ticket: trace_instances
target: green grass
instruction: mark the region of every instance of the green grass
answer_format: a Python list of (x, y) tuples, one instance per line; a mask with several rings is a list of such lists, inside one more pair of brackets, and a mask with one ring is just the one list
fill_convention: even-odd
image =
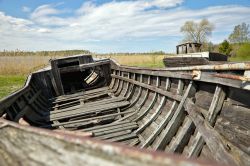
[(230, 56), (229, 61), (234, 62), (241, 62), (250, 61), (250, 57), (239, 57), (235, 56), (237, 57), (231, 57)]
[(0, 99), (19, 89), (24, 85), (26, 78), (26, 76), (22, 75), (0, 75)]

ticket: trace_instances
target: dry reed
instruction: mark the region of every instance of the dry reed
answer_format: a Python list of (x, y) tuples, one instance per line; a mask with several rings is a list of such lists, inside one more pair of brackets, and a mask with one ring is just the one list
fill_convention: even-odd
[(139, 54), (141, 55), (112, 55), (98, 56), (95, 57), (99, 58), (111, 58), (115, 60), (121, 64), (125, 65), (134, 66), (141, 66), (150, 67), (154, 67), (159, 66), (157, 67), (162, 67), (163, 65), (162, 61), (164, 57), (164, 55), (143, 55)]
[[(28, 55), (22, 56), (24, 55), (20, 55), (16, 56), (0, 56), (0, 75), (26, 75), (31, 72), (32, 72), (49, 64), (49, 60), (56, 57), (61, 57), (59, 56), (44, 56), (32, 55)], [(112, 58), (119, 62), (120, 64), (134, 66), (155, 67), (162, 67), (163, 65), (162, 60), (164, 57), (164, 55), (143, 55), (139, 54), (141, 55), (94, 55), (94, 57), (101, 58)]]
[(27, 74), (35, 70), (48, 64), (50, 57), (46, 56), (0, 56), (0, 75), (22, 75)]

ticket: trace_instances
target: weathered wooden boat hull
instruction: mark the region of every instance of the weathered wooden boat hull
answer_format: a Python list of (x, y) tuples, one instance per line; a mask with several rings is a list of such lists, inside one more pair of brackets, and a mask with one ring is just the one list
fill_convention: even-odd
[[(61, 69), (57, 68), (57, 75), (49, 68), (33, 73), (26, 83), (25, 87), (1, 101), (0, 108), (2, 117), (10, 121), (20, 122), (15, 124), (1, 119), (2, 126), (0, 130), (2, 138), (0, 142), (1, 153), (8, 157), (2, 159), (2, 163), (9, 165), (8, 161), (16, 163), (23, 159), (31, 158), (34, 163), (38, 165), (48, 162), (48, 158), (54, 155), (52, 163), (66, 164), (71, 161), (76, 162), (85, 162), (90, 165), (107, 164), (133, 165), (137, 164), (182, 165), (188, 164), (206, 165), (207, 163), (196, 160), (186, 160), (185, 158), (195, 157), (209, 161), (233, 165), (248, 165), (250, 161), (249, 153), (250, 105), (249, 100), (250, 96), (249, 73), (250, 63), (240, 63), (216, 65), (171, 68), (161, 69), (154, 69), (122, 66), (113, 61), (93, 62), (72, 67), (70, 71), (80, 71), (84, 72), (92, 68), (102, 78), (93, 84), (87, 84), (88, 90), (65, 94), (64, 85), (59, 85), (54, 76), (60, 77)], [(43, 154), (44, 158), (39, 158), (39, 153), (27, 145), (29, 141), (40, 149), (52, 155)], [(105, 69), (105, 73), (112, 73), (103, 77), (99, 68)], [(180, 153), (182, 157), (173, 157), (170, 153)], [(20, 124), (29, 124), (37, 128), (22, 126)], [(137, 149), (140, 148), (149, 149), (149, 153)], [(48, 128), (54, 131), (48, 131), (39, 128)], [(69, 151), (72, 155), (64, 158)], [(68, 89), (76, 89), (67, 84)], [(87, 157), (94, 159), (85, 161)], [(110, 142), (117, 142), (117, 144), (110, 144)], [(18, 141), (9, 141), (13, 138)], [(68, 72), (64, 68), (63, 73)], [(137, 148), (130, 147), (135, 145)]]

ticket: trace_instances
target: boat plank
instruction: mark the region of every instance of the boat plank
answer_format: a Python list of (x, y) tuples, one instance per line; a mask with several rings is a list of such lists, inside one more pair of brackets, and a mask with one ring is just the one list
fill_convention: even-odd
[(250, 116), (250, 108), (239, 105), (235, 105), (230, 102), (225, 102), (222, 109), (220, 114), (219, 116), (227, 119), (234, 123), (235, 123), (248, 129), (249, 131), (250, 129), (250, 120), (249, 122)]
[(162, 110), (162, 106), (163, 106), (166, 100), (166, 98), (167, 97), (163, 96), (160, 103), (155, 111), (145, 123), (135, 131), (136, 134), (140, 133), (148, 126), (155, 120)]
[[(100, 120), (106, 118), (113, 117), (113, 119), (117, 116), (121, 114), (129, 113), (132, 111), (124, 111), (124, 112), (109, 114), (101, 116), (97, 116), (89, 118), (77, 120), (72, 121), (62, 122), (58, 124), (53, 124), (50, 126), (54, 127), (56, 127), (60, 125), (67, 125), (71, 127), (74, 126), (80, 126), (84, 123), (89, 122), (87, 121), (91, 121), (95, 120), (93, 121)], [(47, 125), (49, 126), (51, 125)]]
[(77, 66), (72, 66), (68, 67), (70, 66), (60, 68), (58, 71), (61, 73), (67, 73), (77, 71), (83, 70), (87, 68), (92, 68), (97, 66), (108, 65), (110, 64), (110, 60), (108, 59), (106, 60), (100, 60), (95, 62), (89, 63), (81, 64)]
[[(118, 129), (123, 128), (129, 126), (133, 125), (132, 126), (136, 125), (138, 124), (134, 122), (130, 123), (132, 122), (125, 122), (127, 123), (123, 123), (114, 125), (106, 124), (108, 125), (102, 125), (105, 127), (103, 128), (92, 130), (90, 131), (94, 133), (99, 133), (108, 132), (114, 129)], [(87, 131), (85, 130), (84, 130), (85, 132)]]
[(127, 140), (132, 139), (137, 137), (138, 136), (134, 133), (131, 133), (129, 134), (117, 137), (110, 139), (106, 140), (108, 141), (113, 142), (118, 142)]
[(166, 128), (163, 135), (159, 141), (154, 148), (156, 149), (154, 150), (165, 149), (165, 146), (170, 142), (172, 138), (175, 134), (177, 131), (177, 130), (185, 116), (184, 110), (183, 107), (185, 102), (188, 97), (193, 95), (195, 91), (195, 88), (192, 81), (191, 81), (188, 86), (183, 96), (181, 101), (178, 106), (172, 118), (166, 127)]
[(120, 101), (122, 102), (109, 103), (104, 105), (104, 103), (101, 107), (99, 106), (94, 107), (89, 107), (85, 108), (85, 107), (74, 110), (68, 111), (69, 112), (64, 112), (56, 114), (53, 114), (48, 117), (48, 118), (50, 121), (62, 119), (69, 118), (71, 118), (84, 115), (91, 114), (104, 113), (106, 111), (129, 105), (129, 102), (127, 101)]
[(28, 111), (30, 110), (30, 106), (39, 96), (42, 92), (40, 89), (30, 100), (29, 99), (27, 105), (18, 113), (14, 119), (15, 122), (18, 122), (20, 118), (22, 118), (27, 112)]
[(124, 140), (124, 135), (132, 133), (131, 132), (131, 130), (125, 130), (121, 131), (105, 135), (100, 136), (96, 136), (95, 138), (102, 139), (104, 140), (109, 139), (110, 142), (111, 140), (112, 139), (118, 141), (119, 141), (119, 137), (122, 141), (121, 137), (122, 139), (122, 136)]
[(181, 153), (183, 150), (185, 146), (188, 142), (190, 137), (192, 134), (194, 129), (194, 125), (191, 119), (187, 116), (186, 116), (183, 124), (181, 130), (177, 132), (176, 139), (170, 143), (169, 147), (169, 151), (172, 152), (176, 152)]
[(142, 148), (145, 147), (149, 146), (156, 138), (162, 131), (164, 129), (171, 119), (174, 113), (174, 111), (177, 107), (177, 105), (178, 105), (176, 101), (173, 102), (175, 103), (173, 103), (171, 108), (168, 112), (165, 118), (155, 131), (149, 136), (142, 146)]
[(154, 93), (154, 96), (152, 100), (151, 101), (151, 102), (146, 109), (133, 120), (133, 121), (137, 121), (135, 122), (139, 121), (145, 117), (149, 112), (151, 108), (153, 108), (154, 105), (157, 99), (158, 95), (157, 93)]
[(98, 92), (94, 93), (81, 93), (81, 95), (73, 97), (68, 97), (60, 99), (60, 100), (58, 99), (52, 102), (52, 104), (63, 103), (61, 102), (66, 102), (74, 100), (85, 99), (85, 100), (98, 97), (98, 96), (102, 96), (113, 92), (112, 90), (108, 89), (106, 90), (104, 90), (97, 93)]
[[(151, 145), (154, 147), (162, 140), (164, 136), (164, 132), (162, 132), (173, 116), (175, 111), (176, 110), (178, 105), (177, 101), (173, 101), (171, 106), (165, 118), (159, 126), (150, 136), (142, 146), (144, 147), (149, 146), (149, 144), (153, 143), (154, 139), (155, 140), (154, 144)], [(183, 81), (179, 80), (178, 82), (177, 89), (177, 94), (181, 95), (183, 93), (184, 85)], [(170, 90), (171, 86), (171, 82), (169, 78), (167, 79), (166, 88), (168, 90)], [(159, 134), (163, 134), (161, 135), (159, 135)], [(157, 137), (158, 135), (160, 137)]]
[(84, 129), (81, 130), (83, 131), (88, 132), (92, 131), (91, 132), (96, 130), (103, 129), (104, 130), (109, 127), (113, 127), (128, 123), (132, 123), (129, 121), (121, 121), (123, 122), (115, 123), (113, 121), (113, 123), (102, 125), (88, 128)]
[(172, 93), (168, 91), (165, 91), (160, 88), (158, 88), (155, 86), (150, 85), (143, 83), (133, 80), (132, 80), (125, 78), (124, 78), (120, 76), (114, 75), (112, 75), (112, 77), (121, 79), (134, 84), (135, 85), (136, 85), (146, 88), (150, 90), (158, 93), (165, 96), (178, 101), (181, 101), (182, 97), (179, 95)]
[(55, 110), (50, 112), (50, 115), (52, 115), (69, 111), (77, 110), (78, 109), (92, 107), (92, 106), (96, 106), (96, 107), (102, 104), (114, 103), (117, 102), (123, 101), (126, 99), (122, 97), (113, 97), (115, 98), (110, 98), (97, 101), (86, 103), (79, 105), (74, 106), (67, 108)]
[(218, 118), (216, 122), (215, 129), (224, 137), (231, 142), (236, 146), (243, 150), (245, 152), (250, 155), (250, 144), (249, 140), (250, 136), (250, 130), (242, 126), (240, 126), (236, 123), (230, 121), (224, 118), (220, 117), (221, 118)]
[(248, 164), (250, 159), (248, 155), (244, 152), (239, 149), (231, 143), (223, 138), (198, 112), (200, 112), (200, 108), (194, 104), (191, 100), (192, 99), (187, 99), (184, 106), (186, 109), (189, 115), (199, 132), (202, 136), (211, 152), (213, 153), (214, 157), (217, 161), (225, 164), (240, 165), (246, 165)]
[(117, 128), (115, 129), (111, 129), (107, 131), (103, 131), (99, 132), (101, 131), (98, 132), (94, 131), (93, 134), (93, 136), (98, 137), (100, 136), (109, 134), (118, 132), (126, 130), (133, 130), (139, 127), (137, 126), (139, 125), (134, 124), (136, 125), (129, 125), (122, 127)]
[[(209, 108), (207, 116), (205, 116), (208, 122), (212, 125), (213, 125), (217, 116), (223, 105), (223, 103), (225, 99), (226, 94), (223, 88), (219, 85), (217, 85), (215, 91), (214, 95)], [(187, 156), (190, 157), (194, 156), (198, 156), (199, 155), (202, 148), (205, 142), (202, 139), (202, 138), (201, 134), (197, 133), (194, 139), (195, 143), (194, 141), (193, 145), (189, 148)]]
[(115, 122), (116, 123), (122, 121), (123, 121), (130, 118), (131, 121), (133, 121), (133, 118), (130, 117), (134, 116), (139, 113), (142, 107), (145, 103), (148, 98), (149, 92), (148, 88), (147, 90), (146, 88), (146, 94), (144, 95), (142, 94), (144, 97), (137, 107), (135, 109), (134, 107), (134, 112), (130, 113), (131, 114), (126, 115), (120, 119)]

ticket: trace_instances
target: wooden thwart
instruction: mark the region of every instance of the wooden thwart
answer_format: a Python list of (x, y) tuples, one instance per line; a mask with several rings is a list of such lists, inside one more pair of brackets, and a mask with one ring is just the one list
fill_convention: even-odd
[(74, 110), (62, 113), (54, 114), (53, 114), (49, 116), (49, 120), (56, 120), (68, 118), (71, 118), (84, 115), (91, 114), (103, 113), (105, 111), (111, 110), (116, 108), (123, 107), (129, 105), (129, 102), (127, 101), (123, 101), (121, 102), (111, 103), (103, 105), (102, 106), (102, 107), (99, 106), (95, 107), (81, 108)]
[(75, 127), (84, 125), (88, 124), (88, 122), (92, 123), (91, 121), (101, 120), (107, 118), (116, 119), (114, 118), (122, 114), (130, 113), (133, 111), (123, 111), (125, 112), (116, 113), (108, 114), (101, 116), (96, 116), (89, 118), (85, 118), (77, 120), (72, 121), (62, 122), (57, 124), (47, 125), (47, 127), (52, 126), (50, 127), (55, 127), (63, 125), (67, 125), (69, 127)]

